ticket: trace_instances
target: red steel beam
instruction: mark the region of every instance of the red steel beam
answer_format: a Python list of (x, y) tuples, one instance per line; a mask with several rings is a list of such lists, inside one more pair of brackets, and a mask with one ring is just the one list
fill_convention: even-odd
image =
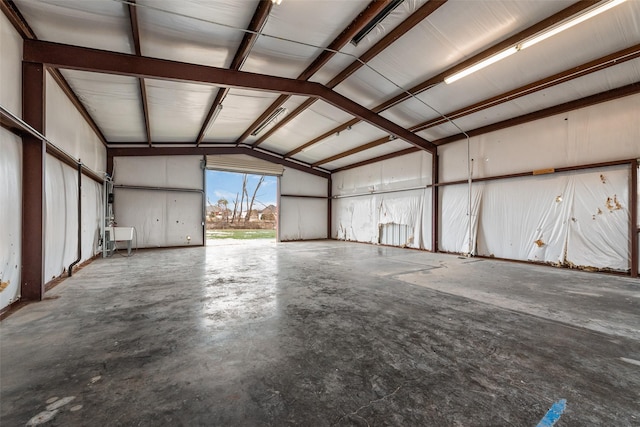
[(134, 156), (153, 156), (206, 155), (243, 154), (282, 165), (294, 169), (325, 178), (329, 177), (330, 173), (320, 170), (311, 168), (310, 165), (285, 159), (278, 155), (261, 150), (254, 150), (247, 147), (223, 146), (225, 147), (207, 146), (161, 147), (155, 146), (150, 149), (147, 147), (117, 148), (113, 147), (107, 149), (107, 160), (113, 168), (113, 157)]
[(0, 9), (5, 15), (23, 39), (33, 39), (37, 38), (34, 32), (28, 24), (13, 1), (11, 0), (0, 0)]
[[(468, 131), (467, 133), (472, 137), (507, 128), (556, 115), (597, 104), (640, 93), (640, 82), (636, 82), (625, 86), (593, 95), (541, 110)], [(332, 170), (332, 173), (343, 171), (420, 151), (416, 147), (411, 147), (397, 152), (387, 154)], [(467, 137), (462, 134), (457, 134), (432, 142), (438, 146), (465, 139)]]
[[(504, 41), (500, 42), (464, 61), (430, 78), (407, 90), (410, 93), (403, 92), (384, 102), (371, 109), (374, 113), (379, 113), (388, 109), (410, 98), (409, 94), (416, 95), (434, 86), (443, 82), (445, 77), (449, 76), (489, 57), (503, 50), (568, 18), (592, 6), (600, 0), (585, 0), (578, 2), (510, 37)], [(344, 124), (340, 125), (309, 141), (301, 145), (295, 149), (287, 153), (286, 157), (290, 157), (298, 153), (304, 149), (321, 141), (336, 133), (344, 130), (349, 126), (356, 124), (360, 120), (352, 120)]]
[[(251, 20), (248, 28), (249, 32), (246, 32), (234, 57), (229, 68), (233, 70), (240, 70), (250, 53), (252, 47), (257, 39), (258, 35), (262, 30), (266, 23), (273, 4), (272, 0), (261, 0), (258, 5)], [(196, 139), (196, 146), (200, 145), (211, 120), (216, 110), (222, 103), (229, 91), (229, 88), (220, 88), (217, 93), (212, 105), (207, 114)]]
[[(127, 4), (130, 18), (131, 28), (134, 45), (135, 54), (138, 56), (142, 56), (141, 50), (139, 28), (137, 14), (137, 8), (135, 0), (129, 0), (131, 2)], [(143, 78), (139, 78), (139, 87), (143, 112), (143, 118), (145, 125), (146, 140), (148, 145), (152, 147), (152, 139), (151, 135), (149, 113), (147, 97), (146, 86)]]
[(636, 158), (631, 162), (630, 181), (629, 189), (630, 193), (629, 201), (630, 205), (630, 273), (631, 277), (640, 277), (639, 274), (638, 260), (639, 256), (638, 240), (640, 236), (638, 226), (639, 219), (638, 216), (638, 160)]
[[(449, 113), (445, 114), (446, 117), (438, 117), (407, 128), (412, 132), (417, 132), (446, 123), (450, 120), (454, 120), (501, 104), (566, 82), (640, 57), (640, 43), (613, 53), (548, 77), (487, 99), (478, 102)], [(389, 138), (381, 138), (313, 163), (313, 166), (319, 166), (372, 148), (387, 142)], [(289, 152), (284, 157), (291, 156)]]
[[(22, 164), (22, 227), (21, 236), (22, 240), (21, 257), (21, 300), (42, 300), (44, 296), (44, 211), (45, 189), (44, 185), (45, 169), (45, 153), (46, 145), (44, 141), (29, 134), (24, 134), (22, 138), (23, 159)], [(23, 107), (22, 116), (24, 121), (39, 133), (44, 134), (45, 118), (45, 73), (44, 64), (23, 62), (22, 67), (22, 103)]]
[[(376, 1), (374, 0), (348, 25), (338, 37), (331, 42), (327, 48), (298, 76), (297, 80), (307, 80), (331, 59), (335, 55), (334, 51), (338, 51), (343, 47), (366, 25), (380, 12), (390, 3), (390, 0), (384, 0)], [(265, 120), (278, 108), (282, 106), (290, 97), (290, 95), (280, 95), (243, 133), (236, 141), (236, 144), (240, 144)]]
[[(75, 94), (66, 80), (57, 69), (51, 68), (48, 71), (66, 95), (96, 134), (100, 140), (102, 144), (106, 146), (106, 140), (103, 134), (93, 119), (84, 106)], [(0, 0), (0, 9), (5, 15), (24, 40), (37, 40), (37, 36), (28, 24), (13, 1), (9, 0)]]
[(432, 143), (410, 132), (404, 128), (373, 112), (353, 101), (318, 83), (218, 68), (207, 66), (153, 58), (143, 57), (127, 54), (33, 40), (25, 40), (23, 56), (25, 60), (44, 63), (55, 67), (122, 75), (178, 81), (186, 81), (211, 84), (227, 87), (235, 87), (301, 95), (319, 98), (334, 106), (424, 150), (434, 151), (435, 147)]
[[(423, 5), (399, 25), (391, 31), (357, 59), (331, 80), (326, 86), (332, 89), (346, 79), (385, 49), (398, 39), (425, 19), (446, 2), (448, 0), (431, 0)], [(280, 121), (254, 143), (254, 147), (260, 144), (270, 137), (275, 132), (309, 107), (316, 99), (310, 101), (298, 107)]]

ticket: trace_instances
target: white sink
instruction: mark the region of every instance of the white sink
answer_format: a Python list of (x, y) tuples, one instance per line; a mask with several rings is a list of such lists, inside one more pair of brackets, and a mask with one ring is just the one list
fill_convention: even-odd
[(129, 241), (133, 240), (134, 227), (106, 227), (106, 231), (108, 232), (108, 239), (111, 241)]

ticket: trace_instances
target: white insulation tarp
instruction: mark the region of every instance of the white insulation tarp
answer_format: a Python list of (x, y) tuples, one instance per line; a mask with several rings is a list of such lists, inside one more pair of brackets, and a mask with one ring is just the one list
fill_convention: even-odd
[(326, 178), (321, 177), (286, 167), (280, 179), (279, 232), (280, 241), (323, 239), (327, 238), (328, 218), (328, 182)]
[(432, 159), (430, 154), (420, 152), (399, 157), (334, 174), (333, 178), (333, 195), (338, 197), (332, 201), (332, 236), (337, 239), (372, 243), (386, 243), (382, 238), (383, 228), (391, 233), (403, 229), (403, 241), (396, 243), (400, 246), (430, 250), (432, 232), (431, 223), (432, 201), (432, 189), (428, 186), (432, 180)]
[(198, 245), (203, 245), (204, 193), (203, 189), (204, 181), (203, 160), (202, 156), (145, 156), (141, 157), (114, 157), (114, 213), (117, 226), (134, 227), (135, 231), (133, 246), (138, 248)]
[[(78, 176), (76, 170), (48, 155), (45, 164), (45, 259), (44, 280), (47, 282), (64, 274), (70, 264), (78, 258)], [(82, 232), (82, 252), (80, 262), (86, 261), (98, 252), (102, 206), (102, 186), (83, 175), (81, 192), (82, 216), (81, 228)]]
[(431, 188), (425, 188), (411, 191), (401, 191), (389, 193), (346, 197), (333, 200), (333, 217), (332, 222), (333, 226), (332, 237), (341, 240), (375, 243), (381, 243), (382, 226), (389, 225), (401, 226), (410, 231), (405, 241), (397, 243), (401, 246), (431, 250), (431, 211), (432, 207), (431, 198)]
[(49, 140), (75, 158), (80, 160), (89, 168), (98, 173), (104, 172), (106, 168), (106, 148), (78, 110), (50, 74), (46, 72), (46, 123), (45, 134)]
[(118, 226), (134, 227), (135, 232), (132, 244), (133, 248), (163, 247), (197, 245), (203, 245), (203, 194), (194, 192), (156, 191), (116, 188), (114, 192), (115, 197), (114, 206), (116, 220)]
[[(472, 252), (484, 256), (549, 263), (556, 265), (624, 271), (629, 270), (629, 166), (620, 166), (575, 172), (472, 184), (471, 235)], [(469, 253), (468, 185), (455, 185), (441, 188), (441, 219), (440, 250), (447, 252)]]
[(3, 128), (0, 128), (0, 255), (0, 310), (18, 299), (20, 295), (21, 244), (22, 192), (22, 144), (21, 139)]

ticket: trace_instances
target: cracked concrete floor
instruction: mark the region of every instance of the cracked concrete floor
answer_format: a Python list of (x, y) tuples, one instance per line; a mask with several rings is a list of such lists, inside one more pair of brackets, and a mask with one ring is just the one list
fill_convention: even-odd
[(189, 425), (306, 425), (535, 426), (555, 401), (566, 399), (566, 409), (556, 426), (600, 425), (639, 426), (640, 418), (640, 282), (628, 278), (424, 252), (335, 241), (324, 241), (140, 251), (130, 258), (98, 259), (47, 293), (45, 301), (25, 306), (4, 320), (0, 327), (0, 425)]

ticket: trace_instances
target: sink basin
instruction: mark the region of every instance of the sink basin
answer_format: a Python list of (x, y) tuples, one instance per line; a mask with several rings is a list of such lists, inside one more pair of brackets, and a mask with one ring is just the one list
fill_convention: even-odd
[(106, 227), (106, 231), (108, 232), (108, 239), (111, 241), (129, 241), (133, 240), (133, 236), (134, 228), (132, 227)]

